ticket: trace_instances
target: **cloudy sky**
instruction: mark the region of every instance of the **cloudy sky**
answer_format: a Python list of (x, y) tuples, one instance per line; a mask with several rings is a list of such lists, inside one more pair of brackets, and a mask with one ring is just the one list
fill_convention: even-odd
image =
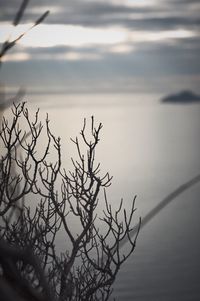
[(200, 93), (200, 62), (199, 58), (200, 50), (199, 32), (200, 24), (200, 0), (62, 0), (58, 1), (48, 0), (31, 0), (19, 25), (13, 28), (12, 24), (15, 14), (21, 3), (21, 0), (0, 0), (0, 43), (10, 38), (10, 41), (29, 28), (39, 16), (47, 10), (51, 11), (43, 23), (27, 33), (23, 39), (5, 56), (1, 71), (1, 82), (5, 83), (8, 91), (24, 85), (29, 91), (36, 92), (146, 92), (151, 93), (157, 92), (162, 93), (173, 92), (182, 89), (190, 89)]

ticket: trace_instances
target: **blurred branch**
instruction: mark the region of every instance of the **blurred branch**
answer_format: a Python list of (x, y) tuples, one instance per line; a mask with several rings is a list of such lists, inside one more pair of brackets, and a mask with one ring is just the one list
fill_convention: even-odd
[[(25, 89), (21, 88), (20, 88), (15, 96), (6, 99), (4, 94), (3, 96), (2, 94), (0, 101), (0, 111), (3, 111), (12, 105), (13, 105), (13, 103), (17, 104), (18, 102), (22, 101), (22, 100), (25, 95)], [(1, 119), (0, 121), (1, 123)]]
[[(15, 46), (17, 42), (23, 38), (28, 32), (41, 23), (42, 23), (49, 13), (49, 11), (46, 11), (35, 21), (33, 25), (24, 32), (21, 34), (15, 39), (11, 41), (8, 39), (4, 42), (1, 48), (0, 53), (0, 68), (1, 66), (3, 57), (4, 57), (9, 50)], [(0, 99), (0, 111), (4, 110), (14, 103), (16, 103), (20, 102), (25, 94), (25, 90), (21, 88), (21, 89), (18, 90), (17, 94), (13, 97), (9, 99), (6, 99), (5, 96)], [(26, 8), (29, 2), (29, 0), (23, 0), (19, 9), (17, 12), (13, 21), (13, 25), (16, 26), (18, 25), (23, 17)]]
[[(13, 301), (13, 292), (16, 297), (21, 295), (28, 300), (40, 301), (45, 300), (53, 301), (49, 286), (46, 281), (46, 278), (39, 262), (38, 258), (36, 259), (32, 252), (31, 248), (23, 249), (19, 248), (19, 246), (15, 246), (8, 244), (5, 240), (1, 238), (0, 241), (0, 264), (2, 268), (4, 277), (2, 282), (2, 277), (0, 280), (0, 287), (1, 289), (9, 287), (12, 289), (11, 300)], [(32, 289), (31, 284), (22, 277), (19, 271), (18, 264), (19, 262), (23, 262), (23, 264), (32, 266), (34, 269), (44, 290), (44, 294), (41, 294), (36, 291)]]
[[(43, 22), (46, 17), (48, 16), (49, 12), (50, 11), (46, 11), (35, 21), (33, 25), (24, 32), (20, 34), (17, 38), (11, 41), (7, 40), (3, 43), (0, 53), (0, 65), (1, 67), (2, 59), (5, 55), (6, 55), (7, 51), (11, 49), (12, 47), (16, 45), (16, 43), (20, 40), (31, 30), (42, 22)], [(21, 5), (14, 19), (13, 24), (15, 26), (17, 26), (20, 22), (24, 14), (26, 8), (28, 4), (29, 0), (23, 0)]]
[(16, 26), (19, 24), (24, 14), (24, 12), (29, 2), (29, 0), (23, 0), (20, 7), (19, 8), (18, 12), (17, 12), (15, 17), (13, 21), (13, 25)]

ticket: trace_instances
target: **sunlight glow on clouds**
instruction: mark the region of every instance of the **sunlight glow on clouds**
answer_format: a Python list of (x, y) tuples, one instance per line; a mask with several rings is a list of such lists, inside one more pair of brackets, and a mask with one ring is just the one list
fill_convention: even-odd
[[(24, 46), (31, 47), (50, 47), (60, 45), (72, 46), (76, 47), (80, 47), (92, 45), (110, 45), (123, 42), (127, 39), (127, 31), (115, 28), (102, 29), (68, 25), (50, 25), (42, 24), (29, 32), (28, 35), (24, 36), (19, 43)], [(22, 32), (24, 31), (24, 27), (22, 24), (18, 29)], [(27, 29), (27, 24), (25, 29)], [(7, 29), (5, 27), (5, 32)]]
[(163, 41), (167, 41), (173, 39), (189, 38), (195, 36), (195, 34), (193, 31), (182, 29), (178, 29), (176, 30), (165, 31), (157, 32), (148, 32), (142, 31), (144, 32), (134, 32), (130, 33), (129, 39), (134, 42), (150, 42)]
[[(18, 43), (23, 50), (14, 54), (10, 53), (4, 58), (8, 61), (22, 61), (31, 59), (35, 59), (28, 53), (28, 47), (34, 48), (62, 46), (75, 48), (74, 50), (52, 55), (47, 53), (38, 55), (36, 59), (49, 60), (97, 60), (101, 59), (105, 53), (122, 54), (127, 54), (133, 52), (139, 43), (156, 43), (160, 42), (165, 43), (170, 43), (179, 39), (194, 37), (197, 34), (193, 31), (184, 29), (169, 30), (152, 32), (153, 31), (135, 31), (122, 27), (111, 27), (106, 29), (77, 26), (72, 25), (46, 24), (42, 24), (28, 32)], [(14, 27), (7, 23), (1, 23), (0, 42), (4, 42), (7, 38), (11, 41), (30, 28), (32, 24), (25, 24)], [(92, 52), (88, 50), (91, 46), (96, 47), (100, 51)], [(87, 49), (86, 52), (80, 52), (83, 48)]]
[[(131, 7), (143, 7), (152, 6), (156, 4), (157, 2), (157, 0), (110, 0), (109, 2), (116, 5), (123, 5)], [(104, 0), (104, 2), (107, 2), (107, 0)]]
[(10, 61), (10, 62), (14, 61), (12, 62), (17, 61), (26, 61), (30, 59), (32, 57), (26, 52), (20, 52), (16, 53), (9, 53), (5, 56), (2, 59), (3, 62)]
[[(179, 29), (168, 31), (152, 32), (146, 31), (132, 31), (127, 28), (119, 27), (112, 27), (105, 29), (94, 28), (78, 26), (68, 25), (56, 25), (42, 24), (32, 30), (19, 41), (19, 45), (20, 44), (27, 47), (51, 47), (60, 45), (76, 47), (87, 47), (93, 45), (113, 45), (134, 43), (150, 41), (160, 41), (172, 39), (187, 38), (192, 37), (196, 35), (194, 31), (183, 29)], [(2, 29), (0, 37), (0, 42), (4, 42), (5, 38), (9, 36), (9, 33), (12, 33), (12, 38), (13, 40), (16, 36), (25, 31), (31, 26), (29, 24), (21, 25), (14, 29), (11, 25), (6, 24), (2, 25)]]
[(125, 2), (125, 5), (133, 7), (143, 7), (152, 6), (156, 5), (157, 1), (158, 0), (126, 0), (121, 3), (123, 4), (123, 2)]
[[(51, 13), (52, 14), (58, 13), (62, 12), (62, 8), (58, 5), (59, 6), (54, 5), (54, 6), (52, 5), (48, 5), (50, 6), (42, 6), (42, 10), (44, 11), (48, 11), (48, 9)], [(40, 15), (41, 13), (41, 6), (35, 6), (37, 7), (33, 7), (29, 8), (29, 6), (26, 10), (26, 12), (34, 14), (36, 14)]]
[(134, 47), (128, 44), (119, 44), (112, 46), (109, 48), (109, 52), (119, 54), (127, 54), (133, 51), (134, 49)]
[[(38, 57), (41, 60), (59, 60), (75, 61), (84, 60), (88, 60), (92, 61), (93, 60), (97, 60), (101, 59), (101, 55), (96, 53), (89, 53), (91, 52), (84, 53), (77, 51), (68, 51), (70, 52), (58, 53), (54, 53), (53, 55), (48, 53), (46, 54), (39, 54)], [(34, 57), (31, 58), (34, 59)]]

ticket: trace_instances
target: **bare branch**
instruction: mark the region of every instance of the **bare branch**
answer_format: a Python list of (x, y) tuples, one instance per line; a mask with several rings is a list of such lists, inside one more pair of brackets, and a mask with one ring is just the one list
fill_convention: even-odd
[[(4, 118), (0, 135), (5, 151), (0, 160), (0, 214), (1, 218), (0, 235), (0, 268), (4, 282), (0, 283), (0, 290), (6, 288), (13, 272), (12, 280), (19, 289), (11, 294), (31, 300), (88, 301), (107, 301), (112, 292), (112, 285), (121, 266), (134, 250), (139, 230), (138, 226), (136, 235), (132, 237), (135, 197), (130, 211), (125, 211), (122, 199), (117, 210), (113, 210), (107, 199), (106, 189), (111, 183), (111, 178), (108, 172), (101, 176), (100, 164), (95, 162), (96, 149), (100, 138), (101, 123), (96, 128), (93, 116), (91, 120), (91, 126), (88, 131), (86, 120), (81, 131), (81, 139), (72, 139), (76, 149), (78, 160), (72, 159), (73, 169), (67, 173), (62, 165), (61, 140), (51, 133), (48, 115), (44, 126), (39, 119), (39, 110), (35, 115), (32, 121), (25, 103), (12, 106), (13, 120), (9, 123)], [(58, 241), (60, 236), (64, 237), (65, 243), (64, 252), (59, 251)], [(129, 247), (126, 254), (122, 254), (120, 247), (124, 241), (128, 241)], [(100, 201), (100, 206), (106, 208), (102, 211), (103, 217), (98, 217), (96, 210)], [(22, 131), (20, 124), (22, 118), (28, 131)], [(5, 261), (5, 253), (3, 247), (6, 243), (8, 260)], [(104, 199), (99, 199), (100, 191), (104, 191)], [(71, 221), (76, 221), (77, 229), (72, 226)], [(52, 151), (54, 155), (54, 162), (49, 158)], [(43, 151), (38, 143), (42, 139)], [(30, 256), (26, 255), (31, 250)]]

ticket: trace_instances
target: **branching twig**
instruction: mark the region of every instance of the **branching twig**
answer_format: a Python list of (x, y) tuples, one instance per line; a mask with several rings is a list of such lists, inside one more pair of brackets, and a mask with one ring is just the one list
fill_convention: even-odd
[[(121, 200), (118, 210), (114, 211), (107, 199), (106, 189), (111, 183), (112, 177), (107, 173), (101, 176), (100, 165), (95, 162), (95, 154), (102, 125), (96, 126), (92, 116), (90, 134), (88, 136), (86, 119), (81, 132), (82, 143), (78, 138), (72, 140), (76, 148), (78, 156), (77, 160), (72, 159), (73, 170), (69, 172), (62, 168), (61, 140), (53, 135), (50, 129), (48, 116), (44, 127), (39, 120), (39, 111), (36, 112), (33, 122), (24, 103), (12, 107), (13, 119), (10, 124), (4, 118), (0, 135), (5, 151), (0, 160), (0, 215), (2, 220), (0, 228), (0, 237), (14, 253), (13, 258), (10, 253), (7, 261), (1, 253), (1, 244), (0, 248), (0, 267), (2, 271), (2, 276), (8, 286), (7, 274), (11, 275), (10, 264), (13, 272), (12, 280), (19, 289), (15, 292), (20, 296), (24, 296), (24, 292), (29, 296), (29, 300), (45, 300), (45, 296), (61, 301), (106, 301), (112, 293), (112, 285), (121, 266), (134, 250), (139, 228), (135, 236), (131, 237), (135, 198), (128, 215)], [(96, 210), (98, 203), (102, 202), (99, 198), (101, 189), (105, 192), (101, 206), (105, 207), (103, 215), (99, 220)], [(59, 253), (57, 243), (60, 235), (64, 236), (66, 241), (64, 253)], [(126, 240), (130, 243), (126, 254), (121, 254), (120, 245)], [(23, 118), (26, 124), (27, 132), (21, 129), (19, 121)], [(77, 227), (75, 230), (69, 222), (76, 220)], [(54, 164), (50, 160), (50, 152), (54, 151)], [(43, 142), (43, 153), (39, 147), (40, 138)], [(82, 144), (86, 145), (86, 151), (82, 152)], [(27, 258), (27, 250), (31, 250), (31, 256)], [(42, 269), (38, 270), (39, 262)], [(15, 253), (16, 248), (21, 252)], [(96, 225), (100, 223), (100, 230)]]

